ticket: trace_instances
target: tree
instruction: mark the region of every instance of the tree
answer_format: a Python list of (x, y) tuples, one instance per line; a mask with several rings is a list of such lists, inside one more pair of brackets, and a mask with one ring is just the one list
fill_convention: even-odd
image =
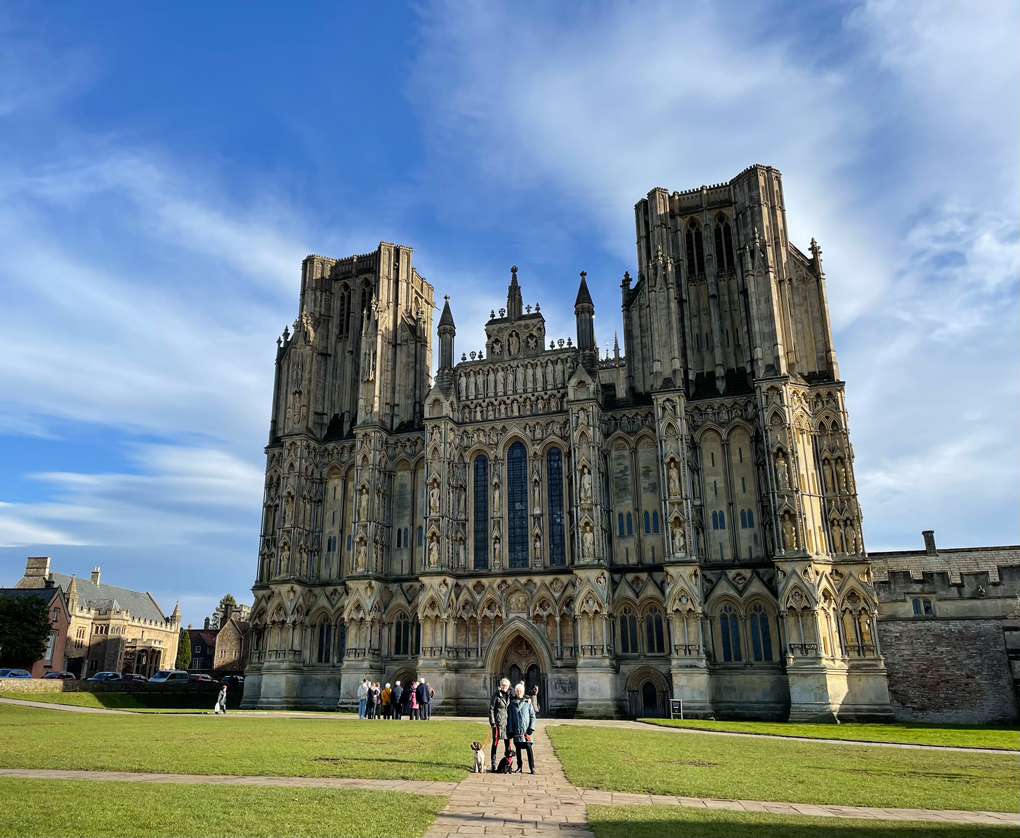
[(190, 636), (188, 630), (182, 628), (180, 631), (177, 655), (175, 668), (182, 670), (187, 670), (190, 666), (192, 659), (192, 655), (190, 641)]
[(237, 605), (236, 601), (232, 594), (228, 593), (222, 597), (216, 610), (210, 620), (210, 627), (216, 629), (222, 628), (223, 616), (227, 607), (233, 608)]
[(51, 629), (48, 601), (41, 596), (0, 596), (0, 666), (29, 668), (44, 656)]

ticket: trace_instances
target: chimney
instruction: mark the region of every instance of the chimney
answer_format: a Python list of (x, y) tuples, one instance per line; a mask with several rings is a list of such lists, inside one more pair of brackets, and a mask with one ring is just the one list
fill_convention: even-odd
[(210, 628), (210, 618), (206, 617), (204, 621), (204, 630), (209, 630)]
[(99, 585), (100, 581), (100, 567), (96, 566), (93, 570), (91, 574), (91, 582), (94, 584)]
[(937, 550), (934, 535), (934, 530), (926, 530), (922, 532), (925, 545), (925, 550), (928, 555), (937, 555)]
[(49, 567), (50, 563), (50, 557), (27, 557), (26, 568), (23, 581), (19, 582), (18, 587), (27, 588), (41, 588), (45, 587), (50, 575)]

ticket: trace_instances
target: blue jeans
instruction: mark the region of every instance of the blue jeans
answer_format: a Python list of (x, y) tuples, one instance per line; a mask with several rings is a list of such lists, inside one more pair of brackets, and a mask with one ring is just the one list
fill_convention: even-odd
[(359, 718), (363, 718), (366, 716), (366, 712), (367, 698), (363, 698), (359, 699)]

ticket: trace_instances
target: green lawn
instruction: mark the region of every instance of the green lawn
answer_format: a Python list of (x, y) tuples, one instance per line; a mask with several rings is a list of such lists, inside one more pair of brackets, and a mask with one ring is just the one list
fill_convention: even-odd
[(354, 789), (331, 789), (205, 785), (1, 778), (0, 783), (0, 836), (46, 835), (51, 836), (216, 836), (422, 836), (446, 801), (444, 797)]
[(54, 693), (20, 693), (0, 692), (0, 698), (75, 706), (99, 708), (126, 709), (142, 709), (143, 705), (130, 695), (115, 693), (68, 692)]
[(731, 738), (703, 734), (675, 735), (651, 729), (647, 731), (598, 727), (549, 725), (546, 729), (571, 782), (576, 786), (630, 792), (773, 801), (910, 808), (1017, 811), (1020, 774), (1016, 755), (824, 744), (769, 738)]
[(230, 714), (225, 717), (151, 714), (85, 714), (0, 704), (0, 767), (112, 770), (175, 773), (371, 778), (458, 781), (466, 776), (471, 757), (470, 742), (486, 738), (484, 724), (433, 720), (427, 723), (372, 721), (337, 718), (279, 718)]
[(660, 719), (640, 719), (651, 724), (690, 729), (784, 736), (898, 743), (1020, 750), (1020, 728), (956, 725), (933, 725), (916, 723), (872, 724), (847, 723), (836, 725), (786, 723), (778, 722), (742, 722)]
[(588, 805), (587, 809), (589, 824), (597, 838), (820, 838), (928, 838), (1015, 838), (1017, 831), (1015, 826), (958, 825), (949, 823), (851, 819), (782, 815), (712, 810), (674, 806), (614, 806)]

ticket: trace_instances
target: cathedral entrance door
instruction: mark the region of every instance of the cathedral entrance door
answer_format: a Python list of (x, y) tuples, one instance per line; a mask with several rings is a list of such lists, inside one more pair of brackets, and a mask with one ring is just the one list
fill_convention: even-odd
[(539, 654), (524, 636), (517, 636), (504, 654), (503, 659), (494, 679), (496, 683), (504, 677), (510, 680), (511, 690), (519, 683), (524, 682), (528, 695), (534, 686), (539, 686), (540, 698), (545, 695), (545, 674), (541, 671)]

